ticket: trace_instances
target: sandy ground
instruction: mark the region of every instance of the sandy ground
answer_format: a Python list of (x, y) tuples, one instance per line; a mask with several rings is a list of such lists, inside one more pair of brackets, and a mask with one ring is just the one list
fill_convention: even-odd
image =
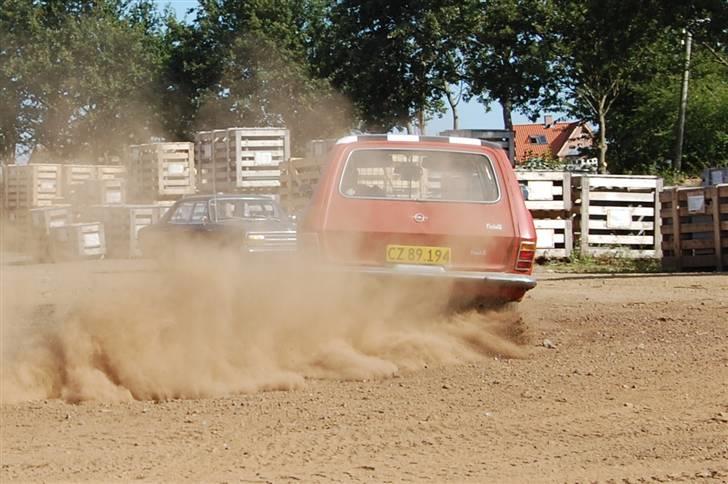
[[(635, 275), (613, 276), (567, 275), (540, 272), (540, 284), (519, 307), (527, 331), (520, 358), (507, 358), (486, 352), (476, 358), (408, 365), (384, 376), (361, 380), (307, 378), (289, 390), (226, 394), (218, 397), (141, 401), (94, 400), (73, 404), (54, 398), (0, 404), (0, 482), (57, 481), (340, 482), (728, 482), (728, 275)], [(153, 271), (143, 262), (106, 261), (51, 265), (3, 266), (3, 347), (18, 345), (14, 338), (20, 326), (45, 325), (63, 311), (63, 305), (98, 290), (115, 290)], [(28, 291), (8, 297), (10, 284)], [(14, 320), (18, 307), (33, 317)], [(493, 314), (479, 314), (485, 324)]]

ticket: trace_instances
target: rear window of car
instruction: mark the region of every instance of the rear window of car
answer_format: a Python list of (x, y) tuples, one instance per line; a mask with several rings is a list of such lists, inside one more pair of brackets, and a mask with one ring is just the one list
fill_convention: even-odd
[(353, 151), (346, 163), (340, 182), (340, 191), (344, 196), (352, 198), (377, 198), (397, 200), (440, 201), (489, 202), (497, 201), (499, 197), (498, 185), (491, 161), (484, 155), (475, 153), (427, 150), (362, 149)]

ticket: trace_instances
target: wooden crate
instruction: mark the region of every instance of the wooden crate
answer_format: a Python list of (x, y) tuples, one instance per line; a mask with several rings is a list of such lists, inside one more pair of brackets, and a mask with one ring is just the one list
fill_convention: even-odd
[(194, 144), (187, 142), (177, 142), (175, 143), (158, 143), (130, 146), (127, 166), (129, 177), (130, 199), (136, 201), (151, 201), (179, 197), (196, 193), (196, 182), (194, 154)]
[(127, 198), (126, 193), (126, 180), (122, 179), (90, 179), (81, 184), (74, 185), (73, 190), (70, 190), (68, 195), (64, 200), (73, 206), (75, 210), (80, 211), (86, 206), (112, 204), (120, 205), (125, 203)]
[(568, 218), (566, 219), (535, 219), (534, 223), (537, 235), (537, 245), (536, 256), (546, 258), (567, 258), (571, 256), (573, 249), (573, 221)]
[(105, 255), (106, 251), (104, 228), (103, 224), (99, 222), (92, 222), (90, 223), (76, 223), (52, 228), (50, 232), (50, 249), (51, 257), (56, 261), (81, 259), (88, 258), (101, 258)]
[(82, 184), (89, 180), (96, 179), (98, 171), (95, 165), (68, 164), (62, 165), (63, 193), (65, 197), (70, 193), (74, 186)]
[(55, 164), (32, 164), (30, 165), (7, 165), (5, 169), (3, 195), (4, 199), (3, 204), (4, 208), (9, 211), (26, 210), (31, 208), (51, 205), (61, 200), (62, 192), (61, 165)]
[[(79, 207), (87, 204), (102, 203), (104, 199), (110, 198), (110, 203), (122, 203), (125, 198), (125, 189), (126, 171), (123, 166), (111, 165), (69, 164), (62, 166), (62, 174), (63, 186), (62, 190), (64, 202)], [(121, 199), (121, 202), (113, 202), (114, 199)]]
[(692, 269), (715, 270), (722, 271), (728, 269), (728, 184), (722, 184), (710, 187), (690, 188), (672, 188), (664, 190), (660, 196), (662, 206), (663, 266), (667, 269), (675, 270)]
[(227, 191), (232, 192), (277, 194), (280, 186), (280, 163), (287, 161), (290, 157), (290, 138), (288, 129), (276, 128), (230, 128), (218, 130), (198, 132), (195, 137), (195, 158), (197, 166), (198, 190), (205, 193)]
[(37, 259), (43, 261), (49, 259), (50, 253), (50, 233), (53, 228), (63, 226), (74, 222), (74, 215), (70, 205), (53, 206), (36, 208), (29, 210), (29, 229), (27, 241), (25, 245), (26, 252), (32, 255)]
[(728, 167), (719, 167), (715, 168), (707, 168), (703, 171), (702, 180), (702, 186), (706, 187), (711, 186), (724, 184), (728, 184)]
[(126, 180), (127, 174), (126, 167), (121, 165), (95, 165), (96, 169), (96, 178), (103, 180), (111, 179), (116, 180)]
[(120, 206), (106, 205), (90, 207), (83, 216), (87, 219), (94, 219), (103, 222), (106, 241), (107, 255), (111, 257), (130, 258), (142, 256), (138, 239), (138, 235), (141, 228), (159, 222), (167, 207), (155, 204), (140, 204), (136, 205), (126, 205)]
[(535, 171), (517, 170), (515, 173), (520, 184), (526, 186), (528, 195), (526, 201), (526, 205), (529, 210), (533, 212), (554, 211), (568, 212), (572, 209), (571, 188), (571, 173), (563, 171)]
[(287, 211), (292, 214), (297, 213), (305, 208), (312, 196), (316, 185), (320, 178), (323, 164), (320, 158), (291, 158), (290, 160), (281, 164), (280, 191), (280, 199), (282, 204)]
[(662, 178), (653, 176), (609, 175), (574, 175), (574, 185), (578, 191), (579, 219), (579, 245), (582, 254), (595, 256), (608, 255), (635, 258), (662, 258), (660, 223), (660, 204), (659, 193), (662, 188)]

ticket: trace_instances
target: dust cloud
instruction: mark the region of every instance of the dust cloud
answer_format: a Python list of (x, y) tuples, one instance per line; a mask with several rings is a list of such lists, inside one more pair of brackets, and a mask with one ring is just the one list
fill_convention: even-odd
[[(448, 288), (413, 284), (405, 286), (359, 278), (350, 274), (327, 274), (294, 260), (245, 261), (238, 254), (193, 247), (177, 247), (163, 266), (150, 261), (147, 269), (116, 277), (111, 287), (96, 287), (72, 264), (64, 264), (64, 284), (86, 286), (64, 305), (56, 305), (47, 314), (35, 315), (35, 321), (13, 321), (8, 331), (8, 319), (24, 317), (4, 308), (1, 382), (3, 403), (52, 398), (73, 402), (89, 400), (114, 401), (212, 397), (238, 393), (302, 388), (307, 378), (353, 380), (379, 379), (432, 365), (474, 361), (496, 355), (507, 357), (524, 357), (524, 331), (515, 312), (448, 311)], [(30, 300), (37, 289), (33, 279), (15, 284)]]

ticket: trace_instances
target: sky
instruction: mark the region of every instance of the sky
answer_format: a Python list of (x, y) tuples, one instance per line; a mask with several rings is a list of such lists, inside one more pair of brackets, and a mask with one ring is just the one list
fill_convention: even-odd
[[(503, 129), (502, 111), (498, 103), (491, 103), (489, 112), (481, 103), (474, 99), (469, 102), (461, 102), (458, 107), (460, 118), (460, 129)], [(192, 16), (185, 13), (198, 5), (197, 0), (155, 0), (161, 11), (169, 4), (174, 10), (178, 18), (192, 21)], [(449, 109), (441, 118), (435, 117), (426, 124), (426, 135), (437, 135), (442, 131), (452, 129), (452, 114)], [(513, 124), (530, 123), (526, 116), (513, 112)], [(555, 118), (560, 117), (556, 114)]]

